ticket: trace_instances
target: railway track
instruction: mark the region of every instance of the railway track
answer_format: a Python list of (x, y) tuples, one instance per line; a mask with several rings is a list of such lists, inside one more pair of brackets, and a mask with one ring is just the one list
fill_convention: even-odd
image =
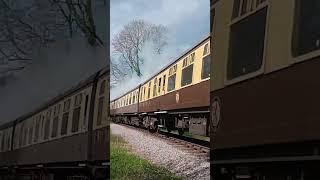
[(170, 144), (190, 154), (194, 155), (198, 157), (206, 158), (209, 162), (210, 152), (210, 142), (202, 140), (192, 138), (183, 136), (179, 136), (179, 135), (167, 132), (159, 131), (156, 133), (150, 133), (147, 129), (139, 128), (141, 127), (132, 126), (125, 124), (119, 124), (127, 127), (154, 136), (165, 140)]

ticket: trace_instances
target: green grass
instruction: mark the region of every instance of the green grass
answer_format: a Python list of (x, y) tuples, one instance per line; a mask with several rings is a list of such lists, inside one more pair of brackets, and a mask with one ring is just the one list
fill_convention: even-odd
[(130, 152), (130, 148), (127, 144), (122, 138), (112, 135), (111, 136), (111, 179), (124, 180), (153, 180), (151, 179), (159, 180), (163, 180), (167, 179), (178, 180), (182, 178), (176, 176), (163, 167), (159, 167), (152, 164), (150, 162), (135, 155)]

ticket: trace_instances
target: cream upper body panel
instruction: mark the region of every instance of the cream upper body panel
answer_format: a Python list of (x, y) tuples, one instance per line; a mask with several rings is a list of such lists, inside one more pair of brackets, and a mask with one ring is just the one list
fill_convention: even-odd
[[(264, 74), (266, 75), (293, 65), (298, 62), (304, 61), (320, 55), (320, 51), (316, 50), (296, 57), (293, 56), (293, 44), (295, 40), (297, 24), (299, 16), (298, 12), (300, 7), (298, 5), (299, 0), (247, 0), (247, 7), (251, 6), (247, 12), (241, 16), (233, 19), (234, 4), (235, 0), (220, 0), (211, 7), (211, 13), (215, 12), (211, 36), (214, 38), (214, 48), (215, 50), (211, 57), (215, 60), (211, 62), (211, 71), (213, 75), (211, 79), (211, 91), (218, 90), (232, 84), (239, 82)], [(236, 24), (247, 18), (256, 14), (256, 13), (265, 8), (267, 8), (264, 45), (262, 64), (259, 70), (241, 76), (231, 80), (227, 80), (228, 60), (230, 53), (230, 37), (232, 25)], [(240, 8), (243, 4), (243, 0), (239, 0)], [(246, 42), (243, 42), (243, 46), (246, 46)]]

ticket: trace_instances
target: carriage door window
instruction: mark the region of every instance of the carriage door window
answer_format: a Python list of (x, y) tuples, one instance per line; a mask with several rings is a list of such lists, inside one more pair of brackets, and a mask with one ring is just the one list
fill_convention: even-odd
[(29, 129), (29, 133), (28, 144), (31, 144), (32, 142), (34, 128), (34, 124), (35, 120), (34, 122), (35, 119), (32, 119), (31, 122)]
[(63, 135), (67, 134), (68, 126), (69, 113), (70, 105), (71, 100), (69, 98), (68, 100), (64, 102), (63, 114), (61, 128), (61, 135)]
[(103, 106), (104, 97), (100, 97), (99, 99), (98, 106), (98, 111), (97, 124), (98, 126), (101, 125), (102, 118)]
[(99, 95), (103, 95), (105, 91), (106, 82), (107, 81), (103, 80), (100, 86), (100, 88)]
[(165, 87), (166, 79), (166, 75), (164, 75), (163, 78), (163, 84), (162, 91), (165, 91)]
[(36, 143), (37, 142), (40, 135), (40, 127), (41, 115), (38, 115), (36, 118), (36, 124), (35, 128), (34, 143)]
[(81, 108), (82, 97), (82, 93), (81, 93), (75, 96), (75, 98), (74, 107), (72, 119), (72, 133), (77, 132), (79, 129), (79, 123)]
[(186, 57), (183, 61), (182, 73), (181, 86), (185, 86), (190, 84), (192, 83), (193, 73), (193, 66), (194, 58), (194, 54), (193, 52), (190, 56)]
[(168, 92), (174, 90), (175, 88), (176, 76), (177, 64), (173, 66), (169, 69), (168, 83), (167, 90)]
[(2, 136), (0, 136), (0, 148), (1, 146), (0, 152), (4, 151), (4, 145), (5, 135), (5, 131), (2, 131)]
[(150, 80), (148, 87), (148, 100), (150, 98), (151, 88), (151, 82)]
[(161, 88), (161, 80), (163, 79), (159, 78), (159, 80), (158, 84), (159, 82), (158, 87), (158, 92), (160, 96)]
[(48, 110), (46, 114), (45, 129), (44, 136), (44, 140), (47, 140), (49, 137), (50, 126), (51, 116), (51, 110), (52, 109)]
[[(98, 102), (98, 106), (97, 119), (97, 126), (101, 125), (102, 124), (103, 116), (104, 99), (103, 92), (101, 95), (101, 92), (99, 98)], [(134, 102), (132, 100), (133, 98), (133, 94), (129, 94), (130, 104)], [(105, 118), (104, 120), (106, 120)]]
[(296, 0), (297, 7), (296, 18), (296, 33), (294, 34), (293, 51), (294, 56), (298, 56), (301, 55), (320, 49), (320, 20), (319, 22), (320, 16), (320, 1), (318, 0)]
[(146, 100), (147, 99), (146, 94), (146, 90), (147, 86), (143, 87), (143, 100)]
[(156, 93), (157, 89), (156, 91), (157, 82), (157, 78), (155, 78), (154, 81), (153, 96), (154, 98), (156, 95)]
[(22, 138), (22, 146), (25, 146), (26, 145), (27, 133), (27, 129), (26, 124), (24, 121), (23, 125), (24, 123), (22, 131), (24, 133), (21, 134)]
[(210, 77), (210, 63), (211, 59), (209, 51), (210, 47), (209, 49), (209, 43), (207, 43), (204, 47), (203, 57), (202, 62), (202, 66), (201, 79), (205, 79)]
[(86, 125), (86, 121), (87, 113), (88, 105), (89, 95), (86, 95), (85, 102), (84, 116), (84, 117), (83, 125), (85, 126)]
[(53, 123), (51, 137), (53, 138), (57, 136), (58, 127), (59, 117), (60, 110), (61, 106), (61, 104), (58, 105), (57, 104), (54, 108), (54, 110), (53, 117), (54, 115), (53, 119)]
[(236, 78), (240, 76), (254, 72), (260, 69), (262, 65), (263, 59), (264, 45), (266, 22), (267, 12), (267, 8), (263, 8), (255, 13), (239, 21), (232, 23), (230, 35), (228, 65), (227, 74), (228, 80)]
[(2, 139), (2, 131), (0, 131), (0, 152), (2, 152), (2, 143), (1, 145)]

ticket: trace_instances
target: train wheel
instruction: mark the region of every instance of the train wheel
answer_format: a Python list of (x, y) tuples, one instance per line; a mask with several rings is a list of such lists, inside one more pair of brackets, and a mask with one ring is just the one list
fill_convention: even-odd
[(184, 133), (184, 129), (183, 128), (179, 128), (178, 131), (179, 135), (183, 135)]

